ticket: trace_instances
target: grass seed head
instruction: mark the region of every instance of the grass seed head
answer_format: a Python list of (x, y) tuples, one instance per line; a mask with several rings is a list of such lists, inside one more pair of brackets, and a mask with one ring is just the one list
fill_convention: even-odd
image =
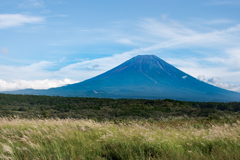
[(11, 156), (13, 153), (13, 151), (11, 147), (5, 144), (2, 144), (3, 150), (3, 152), (9, 153)]

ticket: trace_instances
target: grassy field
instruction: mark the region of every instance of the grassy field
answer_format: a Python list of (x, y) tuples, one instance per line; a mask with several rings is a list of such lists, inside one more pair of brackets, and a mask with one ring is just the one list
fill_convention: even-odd
[(27, 159), (31, 160), (36, 159), (64, 159), (68, 160), (73, 159), (111, 159), (115, 160), (142, 159), (194, 159), (216, 159), (220, 160), (233, 159), (240, 160), (240, 120), (237, 116), (210, 121), (207, 118), (195, 119), (163, 120), (159, 121), (144, 120), (136, 121), (114, 121), (96, 122), (92, 120), (58, 119), (30, 119), (8, 118), (0, 118), (0, 159)]

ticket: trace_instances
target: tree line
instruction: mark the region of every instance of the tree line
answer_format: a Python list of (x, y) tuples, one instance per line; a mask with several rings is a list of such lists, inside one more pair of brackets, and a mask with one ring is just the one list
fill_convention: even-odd
[(27, 118), (34, 118), (38, 117), (51, 118), (74, 118), (79, 119), (83, 118), (90, 119), (88, 118), (101, 120), (106, 119), (139, 119), (141, 118), (158, 120), (162, 118), (173, 117), (210, 117), (223, 116), (227, 114), (238, 114), (240, 110), (240, 102), (218, 103), (220, 102), (195, 102), (181, 101), (169, 99), (160, 100), (162, 99), (155, 100), (141, 99), (119, 99), (97, 98), (68, 97), (52, 96), (24, 95), (20, 95), (0, 94), (0, 116), (12, 116), (16, 115), (20, 117)]

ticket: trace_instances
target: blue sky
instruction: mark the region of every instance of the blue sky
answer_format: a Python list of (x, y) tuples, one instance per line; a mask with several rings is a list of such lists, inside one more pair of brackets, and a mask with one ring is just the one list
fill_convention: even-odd
[(108, 0), (64, 0), (0, 0), (0, 91), (30, 88), (40, 89), (60, 86), (71, 83), (79, 82), (97, 75), (106, 71), (139, 54), (154, 54), (185, 72), (205, 82), (224, 88), (240, 92), (240, 0), (203, 0), (199, 1), (193, 0), (127, 0), (116, 1)]

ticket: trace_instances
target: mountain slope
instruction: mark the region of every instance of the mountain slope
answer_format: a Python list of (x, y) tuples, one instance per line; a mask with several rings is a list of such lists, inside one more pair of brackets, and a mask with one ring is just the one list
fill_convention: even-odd
[(224, 90), (200, 81), (169, 64), (154, 55), (139, 55), (108, 71), (100, 75), (82, 82), (57, 88), (54, 88), (46, 90), (26, 90), (10, 92), (10, 93), (23, 94), (55, 95), (66, 96), (92, 97), (107, 98), (138, 98), (159, 99), (163, 99), (167, 98), (172, 99), (192, 101), (240, 101), (240, 93)]

